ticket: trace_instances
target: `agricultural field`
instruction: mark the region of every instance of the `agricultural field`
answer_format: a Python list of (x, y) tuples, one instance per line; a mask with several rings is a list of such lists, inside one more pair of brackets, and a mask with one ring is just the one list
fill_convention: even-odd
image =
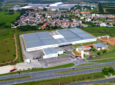
[(14, 22), (19, 15), (20, 17), (20, 13), (14, 13), (13, 15), (9, 15), (9, 13), (7, 12), (0, 12), (0, 24), (5, 23), (5, 26), (10, 26), (12, 22)]
[(99, 12), (100, 13), (106, 13), (115, 14), (115, 3), (100, 3), (98, 4)]

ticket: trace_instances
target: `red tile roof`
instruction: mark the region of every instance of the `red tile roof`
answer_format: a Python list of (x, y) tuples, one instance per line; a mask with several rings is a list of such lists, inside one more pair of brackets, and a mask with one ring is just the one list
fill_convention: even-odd
[(84, 46), (86, 47), (90, 47), (94, 45), (92, 44), (88, 45)]
[(75, 54), (74, 57), (79, 56), (81, 56), (81, 54)]

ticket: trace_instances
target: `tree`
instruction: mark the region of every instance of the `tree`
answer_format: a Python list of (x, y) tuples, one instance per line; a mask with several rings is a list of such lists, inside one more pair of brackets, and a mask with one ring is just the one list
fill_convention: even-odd
[(45, 9), (44, 7), (43, 11), (47, 11), (46, 7)]
[(102, 52), (103, 54), (107, 52), (106, 50), (102, 50)]
[(97, 50), (95, 48), (91, 48), (93, 49), (91, 50), (95, 52)]
[(104, 74), (108, 74), (109, 73), (109, 69), (107, 68), (103, 68), (102, 71)]
[(110, 73), (113, 73), (114, 71), (115, 70), (111, 67), (108, 68), (108, 69)]
[(98, 50), (97, 55), (101, 55), (101, 54)]

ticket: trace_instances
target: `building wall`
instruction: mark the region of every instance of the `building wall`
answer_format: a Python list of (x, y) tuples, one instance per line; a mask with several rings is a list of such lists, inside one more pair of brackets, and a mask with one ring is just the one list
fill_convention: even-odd
[(77, 41), (72, 42), (72, 44), (77, 44), (89, 42), (96, 41), (98, 39), (96, 38), (92, 38), (94, 39), (89, 39)]
[(55, 57), (58, 57), (58, 53), (56, 53), (54, 54), (45, 55), (44, 54), (43, 59)]

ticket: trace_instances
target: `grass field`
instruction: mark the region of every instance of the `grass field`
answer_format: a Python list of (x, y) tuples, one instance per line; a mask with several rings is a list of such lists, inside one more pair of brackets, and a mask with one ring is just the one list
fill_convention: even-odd
[(0, 12), (0, 23), (5, 23), (6, 26), (10, 26), (12, 22), (14, 22), (19, 15), (20, 17), (20, 13), (14, 13), (13, 15), (9, 15), (8, 12)]
[(97, 36), (110, 35), (111, 37), (115, 37), (115, 27), (86, 27), (84, 28), (80, 28), (83, 30), (95, 36)]
[(97, 80), (106, 78), (105, 77), (105, 75), (101, 72), (97, 72), (95, 73), (85, 74), (72, 76), (59, 78), (44, 80), (38, 81), (30, 82), (19, 84), (14, 84), (17, 85), (66, 85), (72, 83), (84, 81)]
[(3, 63), (14, 60), (16, 56), (15, 51), (15, 43), (14, 39), (10, 38), (6, 38), (8, 39), (0, 39), (0, 63)]

